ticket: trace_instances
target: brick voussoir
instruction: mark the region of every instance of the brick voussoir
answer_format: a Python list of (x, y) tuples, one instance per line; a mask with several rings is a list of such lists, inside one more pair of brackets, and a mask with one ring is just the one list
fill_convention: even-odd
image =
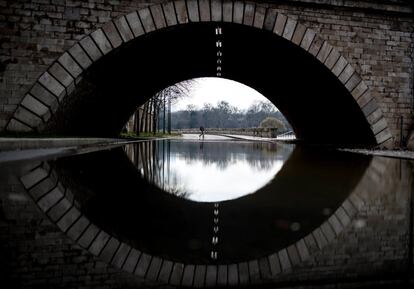
[(198, 5), (198, 1), (188, 0), (187, 1), (187, 8), (189, 20), (191, 22), (199, 22), (200, 20), (199, 9)]
[(143, 8), (145, 9), (138, 10), (138, 14), (145, 32), (146, 33), (148, 33), (154, 31), (156, 28), (152, 17), (151, 12), (149, 8)]
[(158, 5), (154, 5), (150, 6), (150, 9), (154, 24), (155, 24), (156, 29), (161, 29), (166, 27), (167, 26), (162, 7), (160, 4), (156, 4)]
[(210, 0), (199, 0), (200, 19), (201, 22), (207, 22), (211, 21), (211, 16), (210, 18), (211, 12)]

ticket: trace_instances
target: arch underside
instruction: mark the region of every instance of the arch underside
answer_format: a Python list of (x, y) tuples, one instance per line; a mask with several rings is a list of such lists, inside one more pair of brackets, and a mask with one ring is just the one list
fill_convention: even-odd
[(373, 145), (388, 142), (392, 136), (380, 109), (364, 83), (353, 67), (330, 44), (302, 25), (273, 10), (241, 2), (200, 1), (175, 1), (134, 12), (107, 24), (83, 39), (60, 58), (39, 79), (23, 100), (7, 127), (11, 131), (32, 131), (93, 136), (116, 136), (135, 109), (159, 90), (183, 80), (216, 75), (216, 53), (214, 29), (218, 21), (223, 28), (222, 76), (246, 84), (259, 91), (276, 105), (292, 125), (298, 138), (311, 143), (359, 145)]

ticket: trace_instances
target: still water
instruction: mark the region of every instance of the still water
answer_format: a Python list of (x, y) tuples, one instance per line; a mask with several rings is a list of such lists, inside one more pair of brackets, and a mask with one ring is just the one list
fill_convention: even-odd
[[(99, 256), (107, 254), (111, 244), (115, 244), (111, 257), (112, 262), (119, 252), (122, 244), (143, 254), (150, 260), (158, 260), (162, 263), (192, 264), (229, 266), (233, 263), (239, 271), (247, 263), (250, 270), (259, 270), (291, 272), (294, 267), (307, 276), (312, 272), (332, 272), (333, 276), (347, 272), (353, 276), (368, 275), (365, 264), (371, 264), (370, 274), (384, 274), (410, 272), (413, 262), (412, 163), (404, 160), (360, 155), (322, 148), (298, 146), (283, 144), (222, 140), (210, 141), (184, 140), (163, 140), (159, 141), (145, 141), (120, 148), (38, 162), (23, 162), (2, 164), (0, 168), (1, 205), (0, 217), (13, 220), (7, 230), (14, 231), (13, 222), (33, 222), (24, 215), (12, 214), (14, 207), (7, 205), (32, 198), (33, 206), (39, 206), (41, 212), (82, 247)], [(0, 236), (3, 245), (13, 241), (4, 232)], [(35, 173), (40, 176), (38, 181), (29, 183)], [(59, 198), (55, 196), (58, 190), (65, 192)], [(20, 195), (13, 191), (17, 188), (25, 192)], [(123, 269), (128, 262), (124, 260), (120, 265)]]
[(154, 146), (154, 151), (149, 155), (141, 155), (145, 150), (146, 143), (126, 147), (126, 151), (143, 177), (163, 190), (186, 199), (199, 202), (217, 202), (239, 198), (256, 192), (270, 182), (280, 170), (292, 152), (294, 146), (248, 142), (222, 142), (212, 141), (208, 142), (168, 140), (156, 142)]

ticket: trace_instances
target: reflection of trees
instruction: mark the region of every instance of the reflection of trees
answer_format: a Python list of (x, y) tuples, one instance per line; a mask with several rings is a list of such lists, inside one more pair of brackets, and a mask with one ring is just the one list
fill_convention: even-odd
[(287, 159), (293, 148), (288, 146), (271, 143), (233, 142), (205, 142), (201, 147), (198, 142), (190, 142), (164, 140), (162, 141), (148, 141), (126, 146), (125, 151), (138, 170), (145, 179), (151, 183), (179, 197), (188, 198), (190, 194), (171, 167), (171, 158), (177, 158), (183, 160), (188, 164), (198, 163), (200, 162), (205, 166), (214, 166), (221, 170), (225, 170), (230, 165), (239, 162), (244, 162), (249, 164), (253, 168), (258, 171), (268, 170), (272, 168), (276, 161), (283, 161)]
[(219, 169), (224, 169), (238, 161), (246, 162), (252, 167), (258, 170), (263, 170), (270, 169), (276, 160), (285, 160), (291, 151), (291, 147), (282, 146), (273, 143), (231, 142), (206, 142), (202, 150), (199, 149), (196, 142), (171, 142), (171, 154), (175, 154), (189, 163), (202, 161), (203, 165), (216, 165)]

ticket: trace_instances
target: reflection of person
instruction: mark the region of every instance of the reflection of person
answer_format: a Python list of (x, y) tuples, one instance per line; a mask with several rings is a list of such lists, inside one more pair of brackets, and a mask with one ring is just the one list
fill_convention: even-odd
[(200, 140), (201, 136), (204, 140), (204, 130), (205, 130), (203, 126), (200, 126), (201, 135), (200, 133), (199, 138)]

